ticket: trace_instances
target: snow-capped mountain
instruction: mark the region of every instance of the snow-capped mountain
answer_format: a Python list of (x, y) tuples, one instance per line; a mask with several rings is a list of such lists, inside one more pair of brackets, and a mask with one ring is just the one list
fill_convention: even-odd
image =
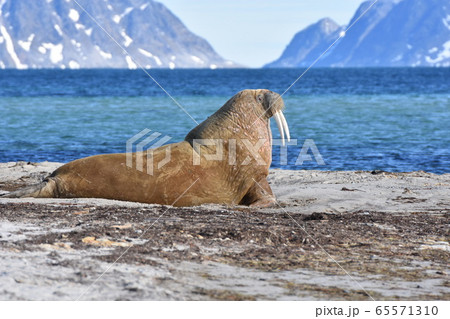
[(236, 67), (233, 62), (225, 60), (215, 52), (208, 42), (189, 31), (180, 20), (163, 5), (151, 0), (0, 0), (0, 68), (126, 68), (133, 69), (141, 66), (145, 68), (211, 68)]
[[(316, 65), (317, 66), (356, 67), (371, 66), (450, 66), (450, 2), (446, 0), (379, 0), (359, 21), (355, 20), (369, 7), (373, 0), (363, 2), (347, 26), (354, 25)], [(285, 50), (279, 59), (266, 65), (266, 67), (299, 67), (308, 66), (332, 43), (339, 38), (342, 29), (333, 24), (335, 32), (329, 33), (323, 31), (322, 21), (298, 33)], [(312, 38), (316, 40), (311, 46), (310, 28), (316, 31), (312, 33)], [(308, 56), (300, 52), (311, 50)], [(316, 52), (315, 48), (320, 48)]]

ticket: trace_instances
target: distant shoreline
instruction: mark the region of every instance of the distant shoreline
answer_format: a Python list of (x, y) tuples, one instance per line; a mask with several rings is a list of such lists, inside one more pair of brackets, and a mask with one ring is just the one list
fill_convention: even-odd
[[(350, 70), (373, 69), (409, 69), (413, 70), (428, 69), (436, 69), (449, 70), (450, 66), (316, 66), (308, 72), (312, 72), (315, 70)], [(246, 67), (220, 68), (213, 69), (207, 68), (178, 68), (174, 69), (166, 68), (150, 68), (145, 70), (158, 71), (167, 71), (171, 72), (196, 70), (194, 71), (214, 72), (228, 70), (262, 70), (266, 71), (271, 70), (304, 70), (308, 68), (306, 67)], [(16, 71), (20, 72), (37, 71), (46, 71), (69, 72), (99, 71), (105, 70), (135, 72), (143, 73), (141, 69), (114, 68), (112, 67), (107, 68), (97, 67), (95, 68), (82, 68), (72, 69), (68, 68), (64, 69), (56, 68), (29, 68), (25, 69), (9, 68), (0, 68), (0, 72), (5, 71)]]

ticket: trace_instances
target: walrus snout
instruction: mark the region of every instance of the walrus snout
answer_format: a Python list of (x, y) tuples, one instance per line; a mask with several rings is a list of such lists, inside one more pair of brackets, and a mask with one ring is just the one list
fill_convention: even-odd
[(288, 125), (283, 112), (282, 112), (285, 106), (282, 98), (279, 94), (269, 90), (257, 90), (256, 95), (257, 101), (261, 103), (264, 109), (264, 112), (268, 118), (273, 117), (275, 120), (280, 133), (281, 138), (283, 147), (285, 144), (285, 135), (289, 143), (290, 139), (290, 133)]

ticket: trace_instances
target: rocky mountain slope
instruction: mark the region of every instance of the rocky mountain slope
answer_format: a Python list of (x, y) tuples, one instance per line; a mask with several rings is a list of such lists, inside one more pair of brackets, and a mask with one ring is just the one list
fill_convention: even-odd
[(33, 0), (0, 0), (0, 68), (126, 68), (133, 69), (141, 66), (145, 68), (218, 68), (236, 66), (233, 62), (227, 61), (217, 54), (207, 41), (190, 32), (182, 22), (162, 4), (151, 0)]
[(306, 67), (312, 63), (316, 59), (339, 37), (339, 33), (344, 29), (330, 18), (325, 18), (309, 26), (305, 29), (297, 33), (286, 48), (282, 55), (278, 60), (268, 64), (267, 67), (291, 67), (293, 66)]

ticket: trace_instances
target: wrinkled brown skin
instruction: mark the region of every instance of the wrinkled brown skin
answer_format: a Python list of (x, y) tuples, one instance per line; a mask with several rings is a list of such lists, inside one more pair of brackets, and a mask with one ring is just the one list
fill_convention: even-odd
[[(219, 110), (188, 133), (184, 141), (163, 146), (153, 150), (153, 174), (149, 175), (146, 171), (147, 163), (146, 154), (142, 155), (144, 171), (139, 171), (135, 167), (126, 167), (126, 153), (100, 155), (79, 159), (66, 164), (54, 171), (44, 182), (43, 187), (28, 196), (35, 197), (84, 198), (101, 198), (178, 206), (192, 206), (210, 203), (233, 205), (272, 206), (275, 202), (275, 198), (267, 181), (271, 159), (271, 133), (268, 119), (285, 105), (278, 94), (267, 90), (244, 90), (235, 95)], [(216, 154), (216, 146), (201, 146), (200, 165), (194, 165), (193, 160), (193, 139), (224, 139), (223, 160), (205, 160), (205, 154)], [(265, 163), (258, 163), (240, 139), (248, 139), (254, 146), (260, 138), (266, 140), (258, 152)], [(233, 166), (229, 164), (228, 147), (229, 139), (236, 139), (236, 162)], [(156, 165), (166, 157), (166, 148), (170, 148), (171, 160), (159, 169)], [(250, 160), (246, 166), (242, 164), (248, 156)], [(133, 153), (133, 163), (136, 163), (137, 153)]]

